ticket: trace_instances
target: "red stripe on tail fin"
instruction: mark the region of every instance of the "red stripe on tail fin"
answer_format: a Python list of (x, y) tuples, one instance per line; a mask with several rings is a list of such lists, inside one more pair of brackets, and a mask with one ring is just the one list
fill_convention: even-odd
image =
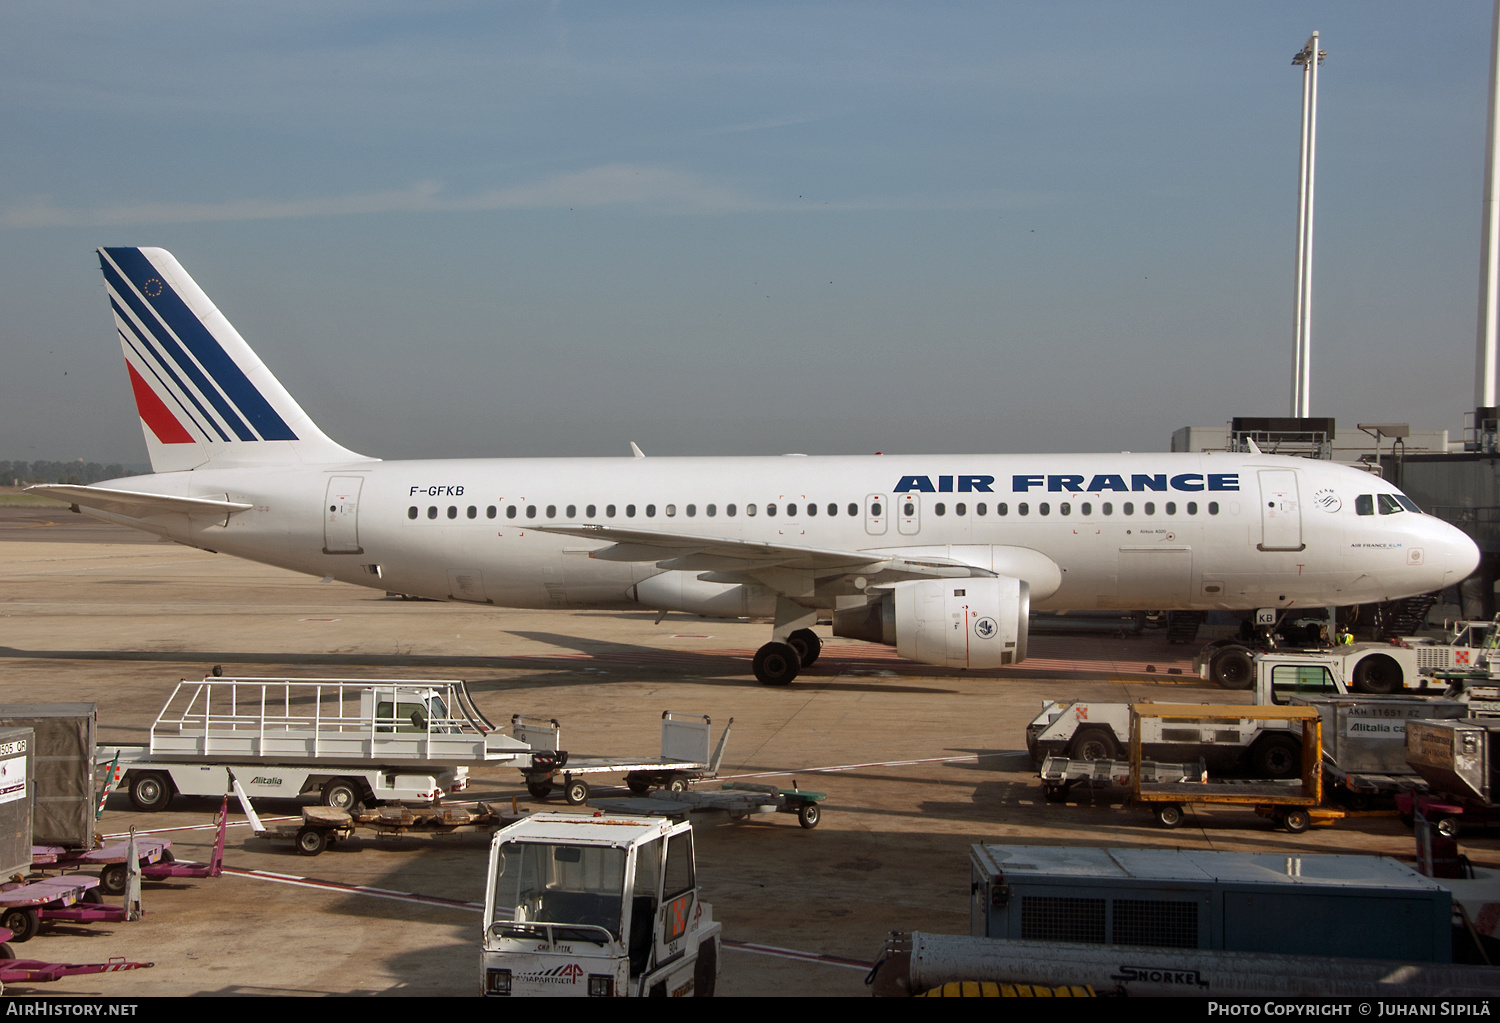
[(194, 439), (182, 425), (165, 404), (127, 361), (127, 368), (139, 415), (159, 441), (164, 444), (194, 443)]

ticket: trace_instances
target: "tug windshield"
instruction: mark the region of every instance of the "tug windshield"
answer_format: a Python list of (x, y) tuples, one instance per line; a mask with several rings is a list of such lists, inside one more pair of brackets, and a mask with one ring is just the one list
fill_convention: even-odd
[[(551, 935), (551, 939), (604, 943), (606, 931), (615, 941), (620, 938), (626, 859), (625, 849), (594, 846), (542, 844), (522, 841), (503, 844), (495, 861), (495, 916), (489, 923), (490, 930), (502, 937), (537, 939)], [(508, 920), (502, 914), (513, 907), (513, 918)]]

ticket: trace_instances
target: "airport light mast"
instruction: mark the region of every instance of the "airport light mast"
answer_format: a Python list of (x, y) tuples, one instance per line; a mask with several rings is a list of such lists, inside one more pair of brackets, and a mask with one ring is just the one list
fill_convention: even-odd
[(1296, 251), (1296, 292), (1294, 318), (1294, 356), (1291, 409), (1291, 416), (1305, 418), (1310, 415), (1311, 264), (1313, 232), (1313, 208), (1316, 135), (1317, 71), (1327, 52), (1319, 48), (1319, 33), (1314, 31), (1301, 51), (1294, 56), (1292, 64), (1303, 68), (1301, 147), (1299, 175), (1299, 200)]
[(1500, 170), (1500, 133), (1497, 129), (1497, 108), (1500, 104), (1500, 0), (1496, 0), (1492, 28), (1483, 204), (1481, 231), (1481, 281), (1478, 323), (1475, 405), (1480, 409), (1493, 408), (1496, 404), (1497, 321), (1500, 317), (1500, 239), (1500, 182), (1496, 179)]

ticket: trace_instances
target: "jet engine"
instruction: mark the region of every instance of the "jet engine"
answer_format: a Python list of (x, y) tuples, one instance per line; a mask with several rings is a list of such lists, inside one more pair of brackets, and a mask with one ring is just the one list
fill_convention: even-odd
[(903, 658), (947, 667), (992, 668), (1020, 662), (1026, 657), (1030, 590), (1025, 580), (1003, 577), (922, 580), (897, 583), (877, 600), (860, 608), (836, 611), (833, 622), (833, 635), (892, 645)]

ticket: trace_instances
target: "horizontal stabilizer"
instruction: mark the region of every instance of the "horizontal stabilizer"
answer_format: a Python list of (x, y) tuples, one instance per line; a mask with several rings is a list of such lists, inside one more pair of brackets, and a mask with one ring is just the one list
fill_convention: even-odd
[(143, 518), (163, 513), (212, 514), (221, 516), (251, 510), (252, 504), (219, 500), (133, 492), (88, 486), (41, 484), (27, 487), (26, 491), (66, 500), (77, 505), (136, 518)]

